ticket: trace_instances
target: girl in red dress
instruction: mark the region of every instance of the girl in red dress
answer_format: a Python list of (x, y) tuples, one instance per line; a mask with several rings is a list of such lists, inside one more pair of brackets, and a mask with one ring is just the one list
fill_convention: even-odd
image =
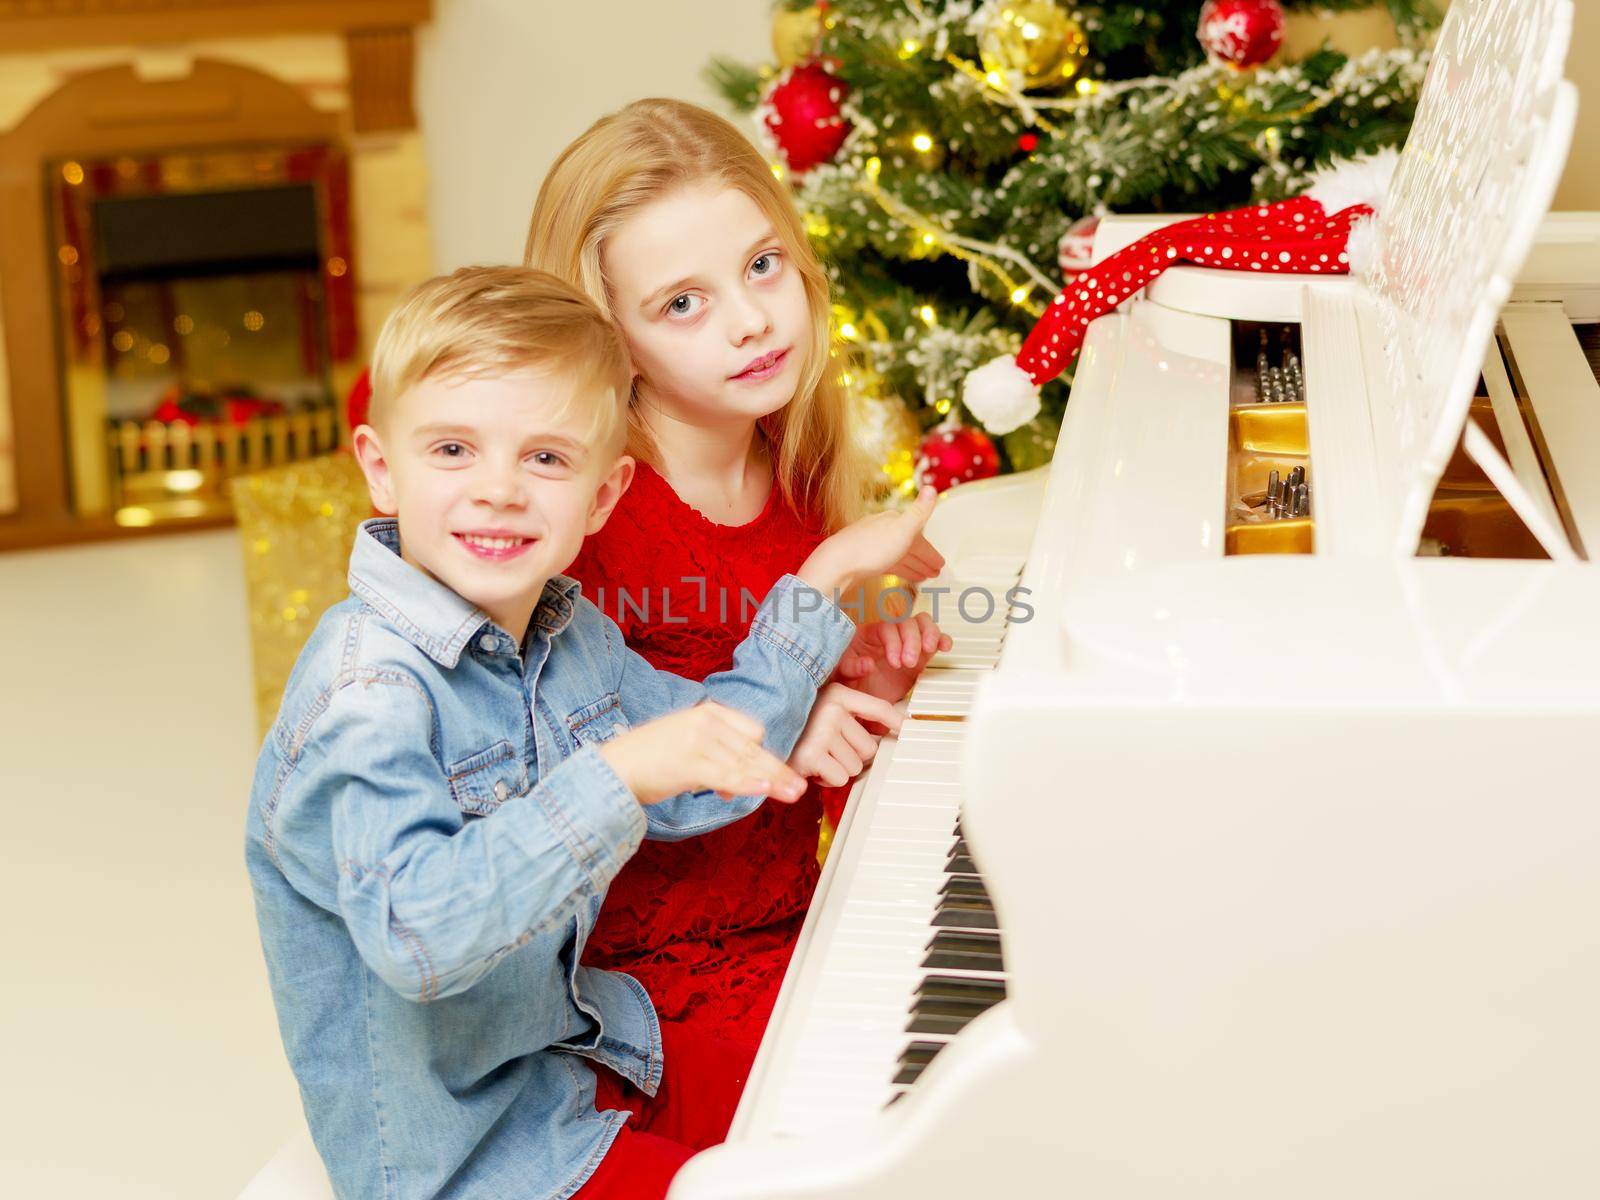
[[(731, 124), (706, 110), (676, 101), (646, 99), (601, 120), (565, 150), (546, 177), (533, 212), (525, 262), (575, 283), (612, 314), (626, 334), (636, 370), (628, 451), (638, 463), (632, 486), (568, 572), (620, 627), (629, 645), (657, 666), (695, 679), (727, 667), (761, 595), (864, 507), (873, 470), (851, 441), (847, 399), (831, 356), (828, 282), (786, 192), (756, 149)], [(586, 963), (627, 972), (645, 985), (661, 1016), (752, 1048), (759, 1043), (816, 881), (821, 788), (796, 805), (770, 805), (717, 833), (676, 843), (646, 842), (613, 883), (585, 954)], [(912, 621), (867, 621), (833, 682), (824, 688), (790, 762), (844, 801), (844, 786), (873, 758), (879, 729), (895, 722), (893, 708), (932, 653), (950, 643), (924, 615)], [(928, 547), (917, 574), (926, 579), (943, 564)]]

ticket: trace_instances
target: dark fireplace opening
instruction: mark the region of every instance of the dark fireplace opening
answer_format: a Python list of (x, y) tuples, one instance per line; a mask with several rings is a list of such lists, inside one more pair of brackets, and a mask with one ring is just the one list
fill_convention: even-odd
[(69, 441), (73, 446), (75, 493), (83, 510), (110, 510), (122, 524), (141, 525), (226, 513), (224, 480), (235, 473), (302, 459), (337, 448), (340, 428), (330, 369), (353, 334), (342, 158), (333, 179), (327, 152), (303, 148), (275, 154), (168, 156), (141, 164), (123, 160), (76, 166), (61, 191), (62, 253), (73, 255), (72, 287), (65, 299)]

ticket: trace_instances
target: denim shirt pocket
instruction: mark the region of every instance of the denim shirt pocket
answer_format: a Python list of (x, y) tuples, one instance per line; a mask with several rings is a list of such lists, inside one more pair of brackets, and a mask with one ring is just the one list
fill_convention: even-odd
[(485, 749), (451, 764), (447, 770), (451, 793), (459, 809), (467, 815), (483, 816), (493, 812), (507, 799), (521, 794), (528, 789), (528, 775), (526, 767), (510, 743), (502, 740)]
[(598, 699), (574, 711), (567, 719), (569, 733), (577, 747), (602, 743), (613, 739), (630, 728), (616, 692), (609, 692)]

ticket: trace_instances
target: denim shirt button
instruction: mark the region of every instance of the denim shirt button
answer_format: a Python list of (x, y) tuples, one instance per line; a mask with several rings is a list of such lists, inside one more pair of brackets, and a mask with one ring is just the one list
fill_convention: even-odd
[(502, 780), (495, 782), (493, 789), (493, 793), (497, 801), (503, 802), (508, 798), (510, 790), (506, 782)]
[(497, 648), (497, 639), (493, 633), (484, 633), (478, 642), (481, 650), (486, 653), (494, 653)]

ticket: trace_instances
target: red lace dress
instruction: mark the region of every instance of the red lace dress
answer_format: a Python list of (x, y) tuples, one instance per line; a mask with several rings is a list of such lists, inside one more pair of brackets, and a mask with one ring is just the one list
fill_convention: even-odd
[[(795, 805), (765, 804), (749, 817), (707, 835), (676, 842), (646, 841), (613, 882), (584, 955), (586, 964), (628, 972), (646, 988), (662, 1019), (691, 1023), (705, 1032), (753, 1045), (760, 1041), (818, 876), (817, 852), (822, 789), (813, 787)], [(792, 512), (775, 487), (764, 509), (751, 523), (719, 526), (682, 500), (659, 473), (640, 462), (633, 482), (601, 532), (588, 539), (568, 573), (583, 583), (584, 593), (619, 624), (629, 646), (657, 667), (696, 680), (729, 666), (760, 599), (781, 576), (797, 569), (822, 537), (820, 523)], [(740, 611), (743, 590), (754, 596)], [(670, 589), (668, 607), (663, 608), (662, 588)]]

